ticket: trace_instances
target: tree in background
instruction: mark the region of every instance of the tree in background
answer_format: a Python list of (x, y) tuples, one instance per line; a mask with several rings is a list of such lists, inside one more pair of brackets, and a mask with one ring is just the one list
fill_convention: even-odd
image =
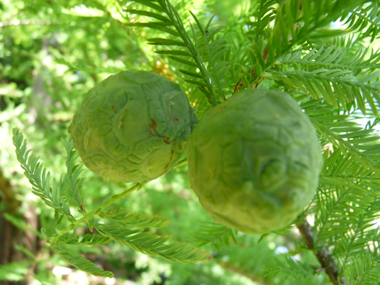
[[(6, 0), (0, 3), (1, 22), (0, 45), (0, 191), (1, 195), (0, 230), (0, 280), (6, 284), (60, 284), (63, 276), (68, 276), (62, 269), (70, 270), (80, 284), (102, 282), (92, 276), (114, 277), (113, 283), (131, 280), (138, 284), (377, 284), (380, 279), (379, 267), (378, 222), (380, 208), (379, 137), (377, 131), (380, 94), (378, 77), (380, 57), (377, 48), (379, 21), (378, 1), (359, 0), (310, 0), (170, 1), (164, 0), (106, 1)], [(324, 166), (315, 198), (295, 222), (280, 231), (260, 236), (240, 233), (215, 223), (200, 206), (187, 177), (186, 157), (173, 171), (144, 185), (116, 183), (105, 180), (83, 167), (68, 135), (67, 128), (85, 93), (97, 83), (112, 74), (129, 69), (153, 71), (178, 83), (186, 93), (199, 120), (211, 108), (241, 90), (259, 88), (285, 91), (297, 100), (317, 131), (323, 150)], [(89, 273), (87, 282), (78, 277), (81, 271)]]

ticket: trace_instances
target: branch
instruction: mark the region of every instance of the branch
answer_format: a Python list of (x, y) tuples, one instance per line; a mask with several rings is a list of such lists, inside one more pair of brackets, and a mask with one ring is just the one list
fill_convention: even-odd
[(133, 191), (138, 190), (139, 190), (147, 183), (138, 183), (133, 186), (134, 187), (129, 188), (120, 194), (112, 196), (111, 199), (106, 202), (96, 209), (88, 213), (81, 218), (73, 222), (72, 222), (70, 226), (64, 230), (61, 231), (57, 234), (47, 239), (48, 242), (51, 243), (58, 240), (59, 238), (72, 230), (78, 225), (82, 223), (87, 223), (90, 219), (92, 217), (95, 215), (99, 215), (104, 209), (117, 201), (123, 198)]
[[(257, 78), (256, 82), (252, 84), (249, 88), (252, 89), (257, 89), (263, 80), (264, 79), (261, 75), (259, 78)], [(241, 90), (243, 83), (243, 79), (241, 79), (235, 86), (234, 90), (232, 95)], [(263, 51), (263, 59), (265, 63), (267, 62), (268, 54), (268, 44), (266, 44)], [(257, 74), (256, 73), (253, 66), (252, 65), (251, 72), (251, 77), (253, 77)], [(299, 11), (303, 10), (302, 9), (302, 1), (300, 1), (299, 7)], [(298, 22), (293, 25), (294, 30), (298, 27), (299, 23)], [(267, 71), (270, 69), (270, 65), (269, 68), (265, 71)]]
[(308, 222), (304, 219), (302, 222), (297, 225), (298, 229), (306, 243), (309, 249), (313, 251), (321, 265), (321, 266), (329, 277), (331, 281), (334, 285), (347, 285), (345, 277), (341, 277), (338, 281), (338, 269), (337, 265), (335, 261), (330, 254), (326, 247), (322, 247), (317, 251), (315, 252), (312, 229)]
[[(233, 93), (233, 95), (239, 91), (240, 91), (243, 85), (243, 79), (241, 79), (235, 86)], [(263, 77), (259, 77), (258, 80), (258, 82), (254, 83), (250, 86), (250, 89), (257, 89), (263, 79)], [(264, 48), (263, 55), (264, 62), (266, 63), (268, 55), (268, 46), (267, 44)], [(256, 73), (253, 66), (251, 69), (251, 77), (253, 77), (257, 74)], [(270, 66), (268, 69), (269, 70)]]

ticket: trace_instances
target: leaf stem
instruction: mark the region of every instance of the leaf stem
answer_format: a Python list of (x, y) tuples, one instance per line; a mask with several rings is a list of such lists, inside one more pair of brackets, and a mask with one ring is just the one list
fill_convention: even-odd
[(84, 216), (82, 218), (75, 221), (67, 228), (59, 233), (47, 239), (47, 243), (51, 243), (55, 241), (58, 242), (59, 237), (60, 237), (66, 234), (70, 231), (72, 230), (78, 225), (85, 222), (87, 223), (92, 216), (97, 215), (102, 212), (102, 210), (119, 200), (122, 199), (130, 193), (136, 190), (138, 190), (142, 188), (145, 184), (146, 183), (139, 183), (126, 190), (120, 194), (112, 196), (110, 200), (109, 200), (102, 205), (96, 209), (90, 212)]
[(191, 54), (199, 69), (203, 77), (203, 80), (208, 89), (210, 94), (207, 98), (209, 103), (213, 106), (217, 106), (219, 102), (215, 93), (211, 77), (206, 68), (200, 56), (193, 43), (190, 39), (184, 28), (183, 23), (178, 13), (175, 8), (171, 5), (169, 1), (163, 0), (162, 2), (160, 1), (161, 6), (164, 10), (164, 12), (169, 18), (175, 27), (181, 38), (183, 40)]

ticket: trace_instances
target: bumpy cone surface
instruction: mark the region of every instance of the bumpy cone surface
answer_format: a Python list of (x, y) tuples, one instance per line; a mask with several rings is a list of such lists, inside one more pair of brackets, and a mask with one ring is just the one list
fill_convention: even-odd
[(135, 70), (128, 70), (109, 77), (98, 84), (87, 93), (69, 128), (75, 147), (86, 166), (95, 173), (102, 176), (113, 180), (125, 182), (144, 182), (158, 177), (171, 169), (178, 162), (185, 150), (193, 127), (198, 122), (185, 94), (180, 90), (179, 86), (163, 76), (150, 72)]
[(192, 133), (187, 151), (190, 182), (203, 207), (215, 221), (234, 229), (244, 232), (260, 234), (279, 229), (290, 224), (311, 200), (315, 192), (322, 163), (321, 151), (314, 127), (293, 98), (289, 94), (268, 90), (246, 90), (238, 93), (205, 114)]

